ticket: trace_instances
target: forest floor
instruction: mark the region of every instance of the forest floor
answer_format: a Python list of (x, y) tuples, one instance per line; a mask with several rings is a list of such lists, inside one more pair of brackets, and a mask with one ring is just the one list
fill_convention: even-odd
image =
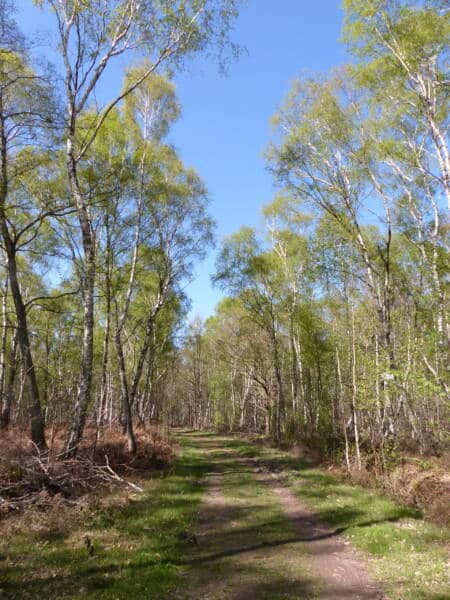
[(419, 512), (398, 505), (370, 490), (340, 482), (324, 473), (310, 468), (280, 451), (260, 447), (236, 438), (207, 433), (177, 432), (180, 453), (171, 465), (148, 480), (142, 493), (117, 491), (108, 502), (72, 520), (55, 521), (53, 526), (29, 526), (21, 531), (3, 532), (0, 548), (0, 598), (11, 600), (53, 599), (120, 600), (130, 599), (161, 600), (372, 600), (385, 598), (391, 600), (449, 600), (448, 561), (449, 534), (447, 530), (421, 520)]

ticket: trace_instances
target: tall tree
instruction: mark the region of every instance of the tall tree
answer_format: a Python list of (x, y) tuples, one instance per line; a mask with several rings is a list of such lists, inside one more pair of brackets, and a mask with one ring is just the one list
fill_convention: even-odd
[[(67, 178), (73, 203), (77, 210), (83, 249), (83, 269), (81, 281), (83, 304), (83, 337), (81, 353), (81, 370), (72, 426), (66, 442), (66, 456), (75, 454), (81, 439), (91, 395), (94, 342), (94, 306), (96, 271), (96, 240), (88, 198), (82, 187), (79, 174), (80, 164), (110, 112), (124, 99), (141, 85), (151, 74), (164, 65), (168, 68), (180, 65), (184, 59), (200, 51), (220, 51), (226, 43), (229, 26), (236, 15), (237, 0), (223, 0), (219, 3), (208, 0), (174, 0), (162, 2), (131, 0), (118, 0), (114, 1), (94, 0), (88, 2), (47, 0), (38, 4), (49, 6), (56, 19), (59, 36), (59, 48), (64, 66), (64, 90), (66, 101), (66, 113), (64, 130)], [(97, 112), (90, 126), (86, 130), (79, 129), (82, 115), (92, 102), (95, 91), (112, 60), (132, 52), (139, 52), (149, 57), (145, 68), (131, 73), (124, 88)]]
[(20, 197), (20, 178), (27, 172), (38, 169), (43, 159), (32, 147), (43, 141), (43, 134), (50, 120), (51, 107), (49, 86), (45, 79), (34, 72), (26, 52), (23, 39), (10, 17), (12, 7), (10, 3), (2, 3), (0, 7), (0, 31), (2, 43), (0, 50), (0, 227), (2, 246), (6, 260), (9, 287), (12, 295), (17, 322), (17, 338), (27, 385), (32, 442), (41, 450), (46, 448), (43, 418), (39, 390), (31, 347), (26, 305), (22, 294), (17, 254), (32, 241), (46, 217), (54, 212), (53, 208), (35, 206), (26, 198)]

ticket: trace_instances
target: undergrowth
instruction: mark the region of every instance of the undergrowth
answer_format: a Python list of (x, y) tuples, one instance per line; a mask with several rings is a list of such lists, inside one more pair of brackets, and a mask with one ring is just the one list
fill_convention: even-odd
[[(107, 600), (131, 598), (160, 599), (179, 596), (180, 577), (188, 584), (192, 571), (192, 552), (208, 555), (224, 551), (230, 556), (228, 568), (222, 560), (212, 570), (223, 577), (228, 571), (235, 577), (256, 576), (261, 567), (238, 549), (227, 547), (230, 527), (239, 529), (239, 539), (245, 547), (267, 545), (268, 551), (275, 543), (277, 560), (283, 557), (283, 548), (289, 549), (289, 527), (266, 490), (241, 469), (238, 460), (254, 457), (270, 471), (284, 471), (285, 481), (302, 500), (313, 508), (319, 518), (332, 524), (370, 559), (369, 566), (392, 600), (448, 600), (448, 583), (446, 569), (448, 530), (424, 521), (419, 511), (396, 503), (372, 490), (340, 481), (280, 451), (264, 448), (236, 439), (211, 437), (211, 448), (218, 446), (223, 454), (221, 466), (224, 478), (223, 493), (236, 505), (207, 548), (187, 548), (186, 532), (196, 531), (198, 507), (205, 489), (202, 482), (209, 471), (216, 469), (220, 455), (195, 449), (195, 436), (181, 435), (182, 453), (174, 462), (142, 483), (143, 493), (117, 491), (96, 505), (81, 507), (42, 527), (32, 522), (22, 522), (22, 529), (4, 533), (0, 546), (0, 598), (7, 600), (32, 600), (44, 597), (65, 600)], [(277, 589), (267, 588), (267, 582), (261, 580), (261, 597), (276, 597), (284, 580), (275, 570)], [(224, 572), (215, 571), (222, 564)], [(292, 589), (286, 586), (287, 598)]]
[(83, 519), (73, 522), (67, 521), (54, 529), (24, 530), (3, 538), (0, 547), (0, 598), (7, 600), (29, 600), (47, 598), (90, 600), (105, 600), (131, 598), (161, 598), (175, 586), (185, 542), (180, 538), (180, 533), (190, 527), (195, 515), (195, 510), (203, 492), (194, 482), (192, 477), (201, 477), (209, 466), (200, 459), (197, 452), (185, 441), (182, 455), (173, 464), (146, 483), (142, 494), (129, 493), (125, 498), (123, 491), (110, 501), (109, 506), (86, 512)]
[(275, 462), (289, 474), (286, 481), (300, 499), (313, 508), (319, 519), (336, 526), (337, 532), (345, 536), (370, 559), (369, 567), (387, 591), (390, 600), (449, 600), (448, 559), (448, 549), (450, 541), (449, 529), (424, 520), (420, 510), (394, 501), (372, 489), (340, 480), (320, 470), (311, 468), (300, 460), (278, 450), (261, 448), (260, 455)]
[(20, 430), (12, 430), (4, 433), (0, 440), (0, 520), (17, 515), (40, 520), (39, 513), (48, 513), (54, 510), (58, 513), (74, 506), (79, 509), (78, 503), (81, 497), (83, 503), (91, 503), (98, 493), (118, 487), (128, 487), (133, 488), (134, 484), (129, 480), (145, 476), (151, 471), (163, 467), (172, 459), (172, 447), (154, 430), (137, 429), (136, 435), (138, 446), (136, 454), (132, 455), (126, 452), (123, 435), (118, 429), (106, 429), (99, 439), (96, 429), (88, 427), (76, 457), (69, 459), (63, 459), (64, 442), (66, 435), (65, 428), (52, 433), (48, 452), (39, 453)]

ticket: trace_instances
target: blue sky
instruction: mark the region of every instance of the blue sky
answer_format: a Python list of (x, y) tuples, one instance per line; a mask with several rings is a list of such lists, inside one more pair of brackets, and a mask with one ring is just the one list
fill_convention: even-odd
[[(270, 176), (266, 171), (262, 154), (270, 138), (270, 118), (285, 96), (294, 77), (302, 71), (325, 71), (348, 60), (344, 47), (339, 41), (342, 22), (342, 13), (339, 0), (248, 0), (236, 23), (233, 39), (247, 49), (238, 62), (231, 64), (227, 77), (220, 76), (217, 66), (199, 58), (191, 69), (175, 78), (179, 98), (183, 108), (182, 118), (174, 127), (169, 139), (177, 148), (184, 162), (197, 170), (207, 185), (211, 200), (210, 211), (217, 223), (218, 247), (223, 237), (244, 225), (257, 226), (261, 224), (260, 207), (271, 200), (274, 190)], [(186, 289), (192, 301), (191, 315), (206, 317), (211, 314), (222, 293), (211, 286), (210, 277), (214, 270), (216, 250), (210, 252), (207, 259), (197, 267), (195, 280)], [(37, 31), (50, 30), (54, 25), (47, 15), (40, 15), (29, 0), (20, 0), (18, 19), (22, 29), (29, 35)], [(121, 64), (116, 64), (102, 84), (98, 94), (107, 98), (109, 87), (121, 84)], [(45, 46), (40, 45), (40, 51), (46, 52)], [(52, 39), (44, 32), (43, 39)]]

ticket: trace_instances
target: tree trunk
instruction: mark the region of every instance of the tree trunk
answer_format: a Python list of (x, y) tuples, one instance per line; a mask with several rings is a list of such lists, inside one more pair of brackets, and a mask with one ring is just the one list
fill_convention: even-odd
[(0, 409), (3, 409), (5, 398), (4, 394), (5, 390), (6, 361), (8, 334), (7, 302), (8, 288), (8, 277), (6, 274), (3, 292), (2, 305), (2, 332), (0, 348)]
[(109, 361), (109, 348), (111, 324), (111, 236), (109, 224), (109, 213), (107, 210), (105, 219), (106, 237), (106, 254), (105, 277), (105, 303), (106, 319), (103, 346), (102, 360), (101, 381), (100, 396), (98, 408), (97, 423), (98, 431), (102, 428), (104, 420), (104, 414), (106, 405), (107, 391), (107, 376)]
[(40, 401), (39, 389), (30, 344), (26, 311), (25, 305), (23, 301), (17, 275), (17, 268), (15, 250), (12, 245), (7, 250), (7, 262), (11, 291), (14, 303), (17, 322), (17, 333), (18, 343), (21, 353), (28, 397), (29, 409), (29, 415), (31, 431), (31, 440), (40, 451), (44, 451), (46, 447), (44, 421)]
[(2, 100), (0, 95), (0, 229), (6, 254), (8, 278), (16, 314), (18, 343), (20, 348), (28, 396), (28, 408), (31, 432), (31, 439), (39, 451), (44, 451), (46, 447), (44, 422), (41, 408), (38, 384), (30, 344), (26, 308), (22, 296), (18, 278), (15, 244), (9, 233), (6, 211), (6, 205), (8, 190), (7, 153), (6, 133), (2, 116)]
[(136, 454), (137, 447), (133, 429), (131, 405), (130, 398), (124, 353), (123, 352), (122, 342), (119, 329), (117, 330), (115, 336), (115, 342), (119, 366), (119, 373), (121, 388), (122, 405), (121, 406), (123, 421), (123, 427), (127, 442), (127, 450), (132, 454)]
[(285, 406), (284, 397), (281, 367), (279, 353), (277, 334), (274, 321), (272, 318), (271, 329), (271, 338), (273, 355), (274, 367), (277, 391), (277, 400), (275, 408), (275, 420), (274, 434), (276, 442), (280, 441), (282, 432), (282, 421), (284, 417)]
[(10, 356), (10, 367), (4, 395), (4, 399), (0, 421), (0, 427), (5, 430), (9, 427), (11, 420), (11, 411), (14, 395), (14, 384), (18, 368), (17, 353), (17, 329), (12, 340)]
[(83, 310), (83, 334), (81, 356), (81, 369), (72, 424), (65, 446), (65, 458), (73, 457), (76, 453), (82, 438), (86, 420), (87, 411), (91, 397), (93, 360), (94, 320), (94, 297), (96, 266), (95, 261), (95, 236), (90, 217), (79, 186), (77, 175), (77, 163), (74, 157), (73, 145), (74, 131), (69, 134), (67, 142), (67, 163), (68, 175), (71, 192), (77, 211), (81, 230), (84, 261), (81, 281)]
[(354, 308), (352, 304), (351, 309), (351, 353), (352, 375), (352, 383), (351, 406), (353, 426), (355, 442), (355, 450), (358, 470), (361, 470), (362, 465), (361, 460), (359, 439), (358, 416), (356, 407), (357, 393), (356, 366), (356, 350), (355, 329)]

